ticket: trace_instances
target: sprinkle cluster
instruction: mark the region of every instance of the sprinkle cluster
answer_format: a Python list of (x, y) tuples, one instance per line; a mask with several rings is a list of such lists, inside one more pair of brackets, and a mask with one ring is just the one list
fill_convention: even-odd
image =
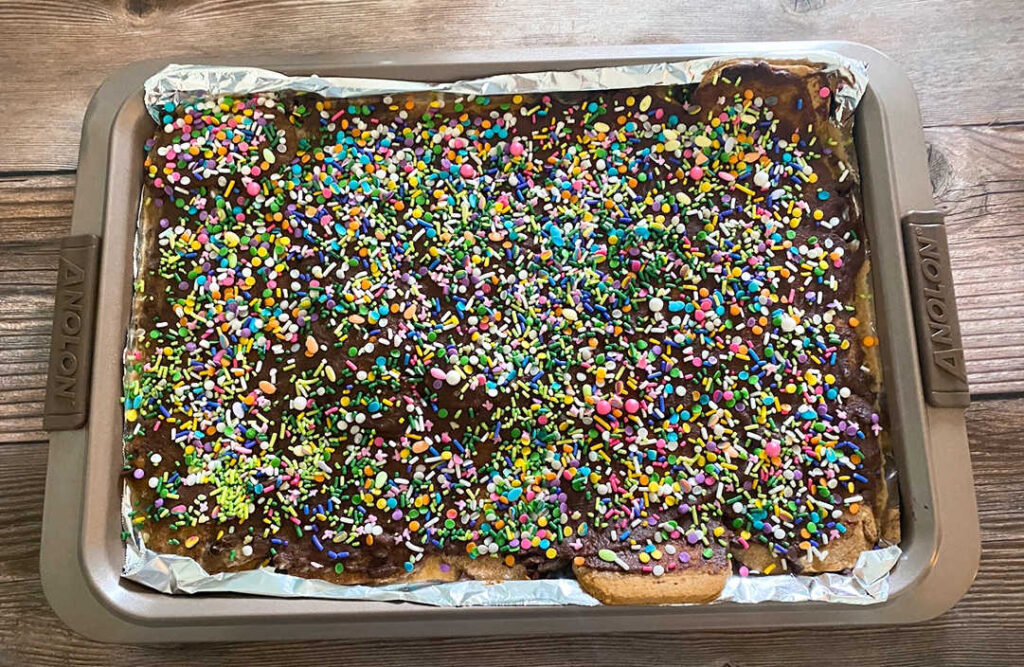
[(231, 562), (259, 564), (298, 549), (314, 568), (360, 567), (360, 554), (382, 540), (400, 568), (410, 572), (427, 553), (495, 554), (506, 562), (593, 563), (660, 574), (688, 564), (691, 545), (707, 559), (725, 545), (764, 544), (782, 556), (817, 555), (846, 530), (842, 518), (858, 510), (867, 481), (862, 449), (881, 429), (871, 403), (856, 356), (860, 345), (850, 283), (861, 251), (854, 216), (834, 187), (854, 177), (812, 127), (793, 127), (776, 116), (779, 103), (735, 82), (713, 108), (698, 107), (689, 88), (487, 98), (390, 97), (353, 101), (267, 95), (199, 101), (165, 109), (162, 131), (148, 145), (147, 254), (138, 278), (135, 340), (125, 354), (126, 471), (136, 490), (135, 523), (170, 528), (169, 545), (187, 550), (228, 539)]

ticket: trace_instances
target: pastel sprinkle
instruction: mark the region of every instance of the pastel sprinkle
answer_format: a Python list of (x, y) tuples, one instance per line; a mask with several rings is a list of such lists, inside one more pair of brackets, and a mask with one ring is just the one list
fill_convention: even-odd
[(856, 350), (878, 344), (874, 334), (848, 332), (859, 324), (842, 288), (863, 259), (857, 219), (837, 212), (850, 198), (834, 174), (856, 175), (830, 144), (787, 121), (787, 97), (722, 80), (720, 104), (694, 105), (693, 87), (506, 97), (397, 95), (357, 101), (268, 94), (191, 101), (165, 109), (146, 158), (147, 202), (155, 212), (153, 260), (140, 268), (139, 290), (168, 286), (153, 298), (125, 363), (125, 478), (137, 499), (133, 521), (166, 524), (171, 534), (201, 525), (259, 528), (218, 539), (254, 567), (299, 555), (326, 572), (361, 573), (367, 548), (387, 543), (394, 575), (414, 571), (424, 556), (448, 549), (517, 566), (585, 564), (597, 539), (599, 567), (663, 576), (697, 558), (722, 558), (725, 549), (759, 544), (790, 559), (805, 557), (845, 531), (841, 515), (860, 511), (870, 475), (863, 450), (884, 426), (851, 389), (864, 384)]

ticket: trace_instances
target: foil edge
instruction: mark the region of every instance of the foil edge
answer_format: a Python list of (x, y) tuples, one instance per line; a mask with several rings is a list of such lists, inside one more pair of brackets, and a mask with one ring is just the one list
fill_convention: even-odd
[[(843, 84), (836, 92), (835, 123), (848, 123), (867, 86), (866, 64), (828, 51), (745, 53), (737, 55), (635, 65), (507, 74), (443, 83), (345, 77), (289, 76), (262, 68), (171, 64), (144, 82), (145, 107), (159, 124), (164, 107), (203, 97), (284, 91), (305, 92), (338, 98), (416, 92), (491, 95), (597, 90), (699, 83), (706, 73), (728, 61), (761, 57), (817, 63), (828, 73), (839, 72)], [(125, 484), (122, 497), (122, 519), (126, 535), (123, 577), (156, 590), (169, 594), (238, 593), (276, 597), (297, 597), (355, 600), (400, 601), (436, 606), (472, 606), (599, 605), (572, 579), (500, 582), (468, 581), (370, 586), (346, 586), (279, 573), (270, 568), (238, 572), (208, 574), (193, 558), (151, 551), (131, 520), (130, 488)], [(897, 545), (862, 552), (850, 574), (731, 576), (718, 599), (709, 604), (818, 601), (860, 605), (880, 603), (888, 599), (888, 575), (903, 553)]]

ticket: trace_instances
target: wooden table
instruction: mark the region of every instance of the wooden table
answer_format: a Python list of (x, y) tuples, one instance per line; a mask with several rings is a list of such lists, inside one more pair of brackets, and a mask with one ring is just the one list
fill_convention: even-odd
[[(312, 663), (379, 664), (437, 663), (726, 664), (819, 664), (830, 654), (862, 664), (1021, 664), (1024, 632), (1024, 460), (1024, 283), (1019, 263), (1024, 255), (1024, 52), (1024, 5), (1018, 0), (745, 0), (712, 2), (565, 0), (561, 2), (365, 0), (327, 3), (314, 0), (266, 0), (256, 3), (184, 0), (163, 6), (154, 0), (63, 2), (56, 0), (0, 1), (0, 664)], [(338, 642), (158, 648), (101, 645), (74, 635), (50, 610), (42, 595), (37, 565), (47, 447), (41, 419), (59, 239), (69, 228), (81, 120), (90, 95), (110, 70), (144, 57), (173, 56), (184, 62), (216, 51), (240, 55), (266, 47), (269, 35), (283, 52), (506, 47), (843, 38), (865, 42), (889, 54), (907, 69), (920, 97), (935, 195), (946, 215), (973, 400), (968, 421), (983, 540), (982, 564), (975, 586), (953, 610), (933, 622), (896, 629), (777, 630), (752, 637), (732, 631), (675, 634), (378, 642)]]

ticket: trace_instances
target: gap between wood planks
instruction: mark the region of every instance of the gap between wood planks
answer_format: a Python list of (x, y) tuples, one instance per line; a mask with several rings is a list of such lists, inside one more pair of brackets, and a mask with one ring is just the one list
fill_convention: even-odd
[(0, 1), (0, 61), (6, 64), (0, 102), (5, 132), (0, 132), (0, 168), (18, 167), (37, 160), (36, 166), (70, 167), (75, 164), (82, 111), (102, 79), (121, 64), (149, 57), (201, 61), (219, 57), (243, 59), (257, 53), (326, 53), (335, 61), (390, 49), (411, 52), (479, 49), (523, 55), (528, 50), (542, 58), (547, 48), (786, 40), (846, 40), (863, 42), (881, 50), (902, 66), (921, 95), (922, 114), (926, 125), (1024, 120), (1024, 89), (1015, 84), (1021, 56), (1013, 48), (1024, 25), (1024, 6), (1017, 0), (859, 0), (762, 0), (758, 2), (647, 0), (641, 12), (630, 0), (566, 0), (557, 3), (479, 0), (469, 12), (461, 0), (263, 0), (253, 3), (194, 0), (161, 3), (150, 0), (95, 0), (75, 3), (57, 0)]
[(481, 667), (509, 664), (511, 655), (547, 660), (547, 664), (627, 665), (728, 664), (747, 666), (777, 664), (783, 655), (787, 665), (821, 665), (824, 646), (831, 663), (864, 665), (905, 664), (921, 667), (947, 664), (1018, 665), (1024, 628), (1024, 530), (1018, 520), (1024, 496), (1024, 459), (1018, 455), (1018, 433), (1024, 425), (1024, 403), (1017, 401), (985, 401), (968, 409), (967, 420), (982, 542), (982, 561), (973, 587), (951, 611), (933, 621), (896, 628), (778, 628), (757, 633), (756, 644), (750, 644), (750, 633), (716, 631), (560, 636), (409, 639), (399, 636), (385, 643), (357, 639), (295, 643), (252, 643), (151, 646), (122, 646), (94, 643), (72, 632), (49, 610), (40, 586), (38, 560), (47, 454), (46, 446), (0, 448), (0, 664), (166, 665), (197, 664), (279, 664), (283, 655), (290, 664), (323, 664), (326, 655), (329, 663), (352, 665), (407, 665), (414, 654), (419, 665), (464, 663), (468, 655)]

